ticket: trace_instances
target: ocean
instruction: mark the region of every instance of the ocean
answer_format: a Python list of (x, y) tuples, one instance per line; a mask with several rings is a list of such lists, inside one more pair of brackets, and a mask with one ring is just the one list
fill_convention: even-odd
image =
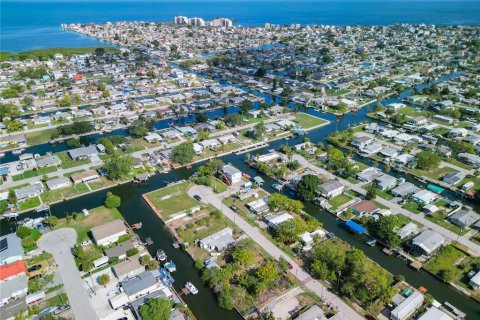
[(0, 8), (1, 14), (0, 50), (17, 52), (31, 49), (66, 46), (71, 47), (92, 46), (102, 44), (98, 40), (61, 30), (59, 24), (76, 22), (87, 23), (91, 22), (98, 23), (121, 21), (172, 21), (175, 15), (195, 16), (209, 19), (220, 16), (235, 19), (235, 24), (250, 26), (262, 25), (266, 22), (281, 24), (299, 23), (304, 24), (341, 25), (385, 25), (399, 23), (449, 25), (480, 25), (480, 0), (322, 0), (299, 0), (295, 1), (279, 0), (260, 1), (256, 0), (164, 0), (135, 0), (103, 0), (99, 1), (83, 0), (1, 0)]

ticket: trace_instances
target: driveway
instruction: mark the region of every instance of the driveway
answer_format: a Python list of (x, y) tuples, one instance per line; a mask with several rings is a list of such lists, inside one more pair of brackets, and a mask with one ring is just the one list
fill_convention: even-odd
[(344, 315), (347, 319), (351, 320), (364, 319), (360, 315), (337, 296), (326, 288), (318, 281), (314, 279), (293, 260), (269, 240), (256, 228), (251, 225), (227, 206), (223, 205), (221, 195), (214, 194), (211, 188), (203, 186), (194, 186), (188, 190), (188, 194), (192, 197), (196, 195), (200, 196), (203, 201), (212, 205), (221, 211), (227, 217), (237, 225), (246, 234), (261, 246), (265, 250), (277, 260), (282, 257), (292, 265), (291, 273), (310, 290), (326, 302), (333, 306)]
[(77, 236), (75, 230), (71, 228), (64, 228), (57, 230), (46, 233), (42, 236), (39, 242), (39, 248), (52, 254), (58, 267), (58, 271), (63, 282), (65, 291), (67, 295), (76, 320), (88, 320), (97, 319), (97, 316), (90, 302), (89, 296), (81, 278), (78, 270), (75, 264), (74, 258), (70, 250), (76, 243)]

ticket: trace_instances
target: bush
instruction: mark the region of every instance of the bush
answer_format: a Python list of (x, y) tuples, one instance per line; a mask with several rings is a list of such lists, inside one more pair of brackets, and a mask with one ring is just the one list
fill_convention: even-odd
[(132, 248), (132, 249), (127, 250), (126, 254), (128, 258), (129, 257), (136, 255), (139, 251), (137, 248)]
[(118, 196), (117, 196), (110, 192), (108, 192), (107, 195), (107, 197), (105, 201), (105, 207), (110, 208), (116, 208), (120, 207), (121, 203), (121, 198)]
[(18, 227), (16, 234), (19, 238), (23, 239), (31, 235), (32, 231), (33, 230), (29, 228), (22, 225), (23, 226)]

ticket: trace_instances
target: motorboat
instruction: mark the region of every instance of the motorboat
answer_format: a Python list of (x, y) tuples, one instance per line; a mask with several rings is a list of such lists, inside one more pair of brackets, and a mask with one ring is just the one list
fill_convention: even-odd
[(188, 282), (185, 284), (185, 288), (187, 288), (190, 292), (190, 293), (194, 294), (194, 295), (198, 293), (198, 289), (190, 282)]
[(142, 226), (142, 222), (138, 222), (140, 223), (136, 223), (132, 224), (131, 228), (134, 229), (140, 229)]
[(176, 267), (175, 263), (172, 262), (174, 261), (170, 261), (164, 264), (165, 269), (166, 269), (170, 272), (174, 272), (176, 271)]
[(160, 249), (158, 251), (157, 249), (156, 257), (158, 261), (163, 262), (161, 261), (166, 261), (167, 257), (166, 252), (165, 254), (164, 250)]

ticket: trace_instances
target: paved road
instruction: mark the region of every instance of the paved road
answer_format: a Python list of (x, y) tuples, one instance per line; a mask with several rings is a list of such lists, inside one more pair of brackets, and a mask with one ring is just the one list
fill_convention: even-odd
[(61, 229), (49, 232), (43, 235), (39, 241), (39, 248), (52, 254), (58, 267), (58, 271), (63, 282), (65, 291), (67, 295), (76, 320), (88, 320), (97, 319), (97, 315), (92, 306), (86, 289), (75, 264), (73, 256), (70, 249), (75, 245), (77, 236), (75, 230), (71, 228), (63, 228)]
[[(414, 214), (397, 204), (377, 196), (375, 200), (384, 205), (390, 208), (392, 212), (401, 214), (410, 218), (439, 233), (451, 241), (457, 241), (467, 247), (470, 254), (476, 257), (480, 255), (480, 246), (470, 241), (469, 239), (472, 235), (471, 231), (462, 236), (457, 235), (457, 234), (446, 229), (425, 218), (422, 214)], [(292, 160), (297, 160), (304, 166), (313, 170), (318, 173), (323, 175), (331, 179), (336, 179), (338, 180), (351, 189), (365, 196), (366, 192), (360, 185), (353, 184), (346, 180), (342, 179), (323, 169), (313, 165), (300, 155), (294, 155)]]
[(277, 260), (282, 257), (290, 263), (294, 267), (289, 271), (310, 290), (320, 297), (321, 299), (330, 304), (343, 314), (347, 319), (351, 320), (364, 319), (360, 315), (337, 296), (331, 292), (319, 282), (314, 279), (293, 260), (285, 254), (276, 246), (271, 242), (256, 228), (251, 225), (229, 208), (222, 203), (222, 195), (216, 195), (210, 188), (203, 186), (194, 186), (187, 192), (191, 196), (198, 195), (205, 201), (209, 203), (221, 211), (250, 237)]

